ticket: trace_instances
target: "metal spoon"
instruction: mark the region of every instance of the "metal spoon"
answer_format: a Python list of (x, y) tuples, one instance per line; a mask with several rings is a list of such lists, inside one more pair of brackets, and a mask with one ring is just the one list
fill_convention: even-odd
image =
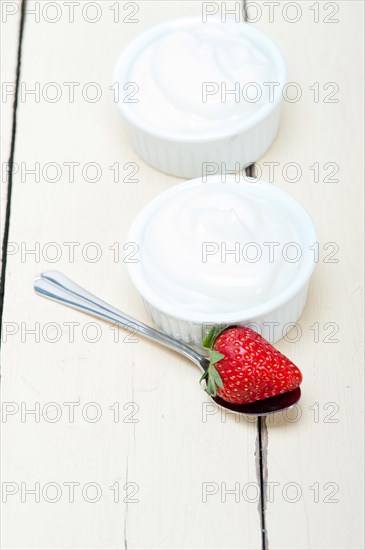
[[(93, 295), (72, 281), (60, 272), (54, 271), (47, 271), (35, 277), (34, 289), (37, 294), (97, 317), (120, 325), (125, 328), (133, 328), (139, 333), (154, 341), (159, 343), (183, 355), (191, 360), (204, 372), (209, 366), (209, 360), (195, 350), (171, 337), (136, 320)], [(232, 404), (217, 396), (212, 398), (220, 407), (236, 413), (254, 416), (261, 416), (282, 411), (291, 408), (299, 401), (301, 393), (300, 388), (277, 396), (249, 404), (241, 405)]]

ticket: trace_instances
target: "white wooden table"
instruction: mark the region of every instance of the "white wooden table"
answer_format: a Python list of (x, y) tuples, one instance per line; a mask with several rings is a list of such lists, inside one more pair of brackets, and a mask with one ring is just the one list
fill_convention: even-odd
[[(132, 150), (109, 88), (114, 64), (121, 50), (143, 29), (177, 16), (202, 13), (201, 1), (69, 2), (28, 2), (23, 32), (11, 195), (6, 195), (7, 179), (3, 176), (2, 229), (5, 223), (5, 201), (11, 201), (5, 281), (2, 348), (2, 545), (3, 549), (177, 549), (363, 549), (362, 465), (363, 431), (362, 299), (363, 93), (362, 25), (364, 6), (362, 1), (249, 3), (250, 22), (266, 31), (280, 46), (288, 62), (289, 78), (303, 94), (297, 103), (285, 102), (281, 130), (273, 146), (258, 162), (256, 174), (295, 195), (311, 212), (319, 232), (319, 260), (300, 327), (277, 345), (301, 367), (305, 379), (300, 407), (258, 423), (235, 419), (210, 408), (197, 382), (198, 372), (188, 361), (142, 340), (137, 342), (99, 322), (35, 296), (32, 287), (35, 273), (56, 268), (135, 317), (147, 321), (143, 305), (126, 274), (123, 246), (130, 223), (144, 204), (179, 180), (154, 170), (141, 161)], [(2, 174), (11, 153), (13, 106), (21, 5), (18, 0), (2, 3), (2, 81), (7, 83), (2, 95)], [(128, 182), (128, 162), (138, 163), (137, 183)]]

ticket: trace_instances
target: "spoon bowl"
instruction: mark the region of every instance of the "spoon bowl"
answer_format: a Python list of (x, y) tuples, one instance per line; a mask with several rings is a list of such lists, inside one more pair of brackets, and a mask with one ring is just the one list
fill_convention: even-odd
[(219, 406), (232, 412), (249, 416), (255, 416), (257, 417), (279, 412), (292, 408), (297, 404), (301, 396), (301, 391), (299, 387), (294, 390), (280, 394), (276, 396), (246, 404), (236, 404), (228, 402), (218, 396), (212, 398)]
[[(88, 314), (130, 329), (132, 327), (140, 334), (181, 354), (193, 361), (203, 372), (208, 368), (209, 362), (207, 358), (194, 349), (179, 341), (131, 317), (93, 295), (78, 285), (58, 271), (49, 271), (35, 276), (34, 289), (37, 294)], [(279, 412), (291, 408), (299, 401), (302, 391), (298, 388), (295, 390), (280, 394), (276, 396), (252, 403), (239, 405), (228, 402), (218, 396), (211, 397), (218, 406), (235, 413), (244, 415), (257, 417)]]

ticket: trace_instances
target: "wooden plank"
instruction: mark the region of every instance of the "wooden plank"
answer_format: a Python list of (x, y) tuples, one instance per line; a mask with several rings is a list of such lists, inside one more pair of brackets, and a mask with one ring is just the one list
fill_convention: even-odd
[(11, 146), (13, 118), (13, 110), (15, 87), (19, 32), (19, 25), (21, 9), (21, 2), (17, 0), (13, 2), (2, 3), (0, 11), (0, 24), (1, 28), (0, 39), (0, 59), (2, 88), (0, 127), (1, 136), (0, 145), (1, 171), (1, 190), (0, 213), (0, 237), (2, 242), (5, 220), (5, 214), (7, 198), (8, 170), (8, 163), (10, 154)]
[[(289, 81), (296, 82), (302, 90), (302, 99), (296, 103), (285, 102), (281, 129), (276, 142), (259, 162), (263, 179), (270, 180), (269, 163), (276, 162), (273, 183), (291, 193), (307, 207), (315, 222), (319, 233), (320, 254), (305, 313), (300, 320), (300, 338), (294, 328), (288, 337), (294, 341), (282, 340), (277, 346), (301, 367), (304, 373), (303, 396), (299, 410), (267, 420), (267, 476), (268, 488), (266, 514), (269, 548), (276, 549), (363, 548), (362, 531), (363, 514), (361, 457), (363, 448), (363, 402), (362, 319), (361, 296), (362, 292), (363, 186), (363, 49), (363, 3), (355, 1), (319, 4), (318, 23), (314, 22), (313, 2), (301, 2), (302, 18), (295, 23), (286, 22), (283, 15), (292, 19), (296, 16), (293, 10), (285, 12), (288, 2), (282, 2), (276, 7), (274, 23), (270, 23), (267, 10), (256, 24), (271, 35), (280, 45), (288, 63)], [(297, 163), (303, 176), (294, 183), (297, 167), (287, 163)], [(339, 102), (329, 103), (329, 93), (339, 89), (332, 97)], [(325, 17), (339, 20), (335, 23), (324, 22)], [(314, 175), (319, 166), (319, 177)]]
[[(8, 260), (4, 321), (8, 339), (3, 354), (3, 399), (11, 413), (1, 427), (4, 446), (3, 479), (14, 492), (3, 505), (3, 546), (9, 549), (109, 549), (120, 548), (157, 549), (208, 548), (253, 549), (261, 547), (260, 518), (255, 494), (249, 499), (230, 495), (222, 503), (221, 483), (247, 491), (246, 483), (257, 484), (255, 457), (256, 425), (212, 414), (203, 422), (204, 395), (198, 384), (199, 372), (184, 359), (143, 341), (131, 342), (120, 332), (120, 342), (114, 343), (116, 333), (103, 324), (89, 325), (92, 320), (35, 296), (32, 290), (34, 273), (57, 268), (107, 300), (140, 319), (147, 320), (142, 303), (128, 279), (125, 268), (123, 247), (130, 224), (144, 203), (179, 180), (147, 167), (131, 150), (122, 121), (108, 89), (119, 52), (137, 33), (157, 22), (180, 15), (199, 13), (199, 2), (139, 2), (139, 24), (113, 23), (112, 1), (99, 3), (103, 15), (96, 24), (87, 23), (75, 9), (75, 21), (69, 24), (64, 7), (60, 21), (50, 25), (42, 15), (38, 24), (31, 15), (26, 22), (22, 79), (28, 90), (40, 83), (39, 103), (29, 93), (19, 107), (16, 161), (25, 168), (15, 175), (11, 231), (12, 253)], [(117, 161), (122, 168), (127, 161), (139, 165), (138, 183), (114, 182), (111, 168)], [(81, 94), (89, 82), (96, 82), (103, 92), (100, 101), (91, 104)], [(85, 177), (85, 166), (92, 161), (103, 172), (100, 181), (91, 182), (92, 170)], [(54, 91), (46, 85), (55, 81), (62, 91), (61, 99), (53, 103), (43, 98)], [(74, 102), (69, 102), (64, 82), (77, 82)], [(39, 503), (24, 491), (38, 483), (41, 491)], [(39, 423), (23, 409), (33, 408), (40, 402)], [(73, 161), (81, 164), (75, 168), (75, 181), (70, 181), (68, 168)], [(68, 496), (70, 483), (77, 483), (73, 504)], [(218, 493), (203, 499), (205, 484)], [(69, 420), (70, 404), (76, 402), (74, 423)], [(120, 259), (114, 257), (113, 243), (120, 243)], [(39, 162), (40, 178), (25, 171), (35, 168)], [(70, 246), (64, 243), (76, 243), (74, 260), (69, 254)], [(117, 423), (114, 418), (115, 403), (121, 404)], [(125, 502), (127, 490), (138, 502)], [(98, 422), (90, 421), (97, 412), (103, 414)], [(76, 323), (74, 339), (70, 333), (70, 323)], [(95, 251), (102, 255), (97, 262), (91, 261)], [(39, 331), (39, 336), (26, 333), (31, 327)], [(97, 502), (91, 503), (98, 490), (103, 492)], [(49, 421), (56, 414), (62, 414), (58, 422)], [(60, 172), (59, 181), (49, 181)], [(61, 256), (52, 263), (53, 254)], [(35, 255), (26, 252), (35, 248)]]

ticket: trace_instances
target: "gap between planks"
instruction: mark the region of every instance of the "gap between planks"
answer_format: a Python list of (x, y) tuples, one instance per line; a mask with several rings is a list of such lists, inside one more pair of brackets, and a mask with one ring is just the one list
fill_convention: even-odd
[[(2, 259), (0, 289), (0, 346), (1, 344), (1, 332), (5, 292), (7, 257), (7, 251), (10, 228), (13, 175), (13, 171), (15, 148), (19, 86), (21, 66), (22, 47), (25, 23), (25, 14), (26, 0), (22, 0), (18, 44), (16, 70), (15, 93), (13, 107), (11, 145), (8, 164), (8, 182), (4, 229), (2, 248)], [(265, 515), (266, 507), (266, 497), (265, 484), (267, 480), (267, 451), (268, 435), (266, 423), (266, 417), (259, 417), (257, 425), (256, 451), (255, 449), (257, 475), (260, 491), (260, 498), (258, 508), (260, 516), (261, 530), (262, 550), (267, 550), (268, 546)], [(250, 177), (255, 177), (255, 166), (252, 164), (246, 168), (246, 175)], [(248, 21), (248, 17), (246, 0), (243, 0), (242, 7), (243, 17), (244, 21)], [(124, 526), (124, 541), (125, 547), (127, 550), (126, 524)]]
[(13, 174), (15, 147), (18, 100), (21, 64), (22, 46), (25, 22), (25, 14), (26, 0), (22, 0), (21, 9), (21, 16), (19, 26), (19, 32), (17, 56), (16, 68), (15, 91), (13, 108), (10, 151), (8, 165), (8, 182), (6, 204), (4, 228), (2, 247), (2, 259), (0, 285), (0, 348), (1, 346), (2, 322), (4, 305), (6, 272), (7, 260), (7, 251), (9, 238), (12, 194)]

